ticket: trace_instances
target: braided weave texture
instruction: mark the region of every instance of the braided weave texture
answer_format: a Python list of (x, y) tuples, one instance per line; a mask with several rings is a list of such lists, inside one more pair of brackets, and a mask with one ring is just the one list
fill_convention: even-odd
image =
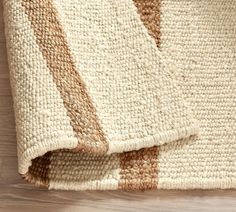
[(236, 188), (236, 72), (236, 1), (217, 0), (208, 2), (196, 0), (119, 0), (4, 0), (4, 13), (9, 64), (16, 121), (19, 169), (19, 173), (29, 182), (52, 189), (78, 190), (113, 189), (181, 189), (204, 188)]

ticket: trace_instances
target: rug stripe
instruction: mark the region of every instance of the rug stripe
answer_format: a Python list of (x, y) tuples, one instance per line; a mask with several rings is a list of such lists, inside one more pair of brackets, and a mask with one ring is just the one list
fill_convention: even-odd
[(38, 186), (49, 187), (49, 177), (51, 160), (52, 152), (48, 152), (42, 156), (35, 158), (32, 160), (32, 164), (29, 168), (28, 172), (25, 174), (21, 176), (28, 181), (28, 182), (36, 184)]
[(153, 148), (148, 148), (142, 149), (138, 151), (133, 151), (121, 154), (120, 157), (120, 170), (121, 168), (120, 174), (119, 189), (126, 190), (136, 190), (136, 189), (140, 190), (153, 189), (157, 188), (157, 176), (158, 172), (157, 171), (158, 167), (157, 166), (157, 162), (158, 148), (156, 147), (151, 147)]
[(134, 3), (137, 8), (140, 18), (148, 30), (149, 34), (154, 38), (156, 43), (159, 48), (160, 44), (160, 39), (161, 35), (160, 28), (160, 8), (161, 0), (133, 0)]
[[(153, 148), (148, 148), (137, 151), (128, 152), (120, 155), (120, 170), (121, 168), (120, 174), (119, 189), (127, 190), (133, 190), (138, 189), (140, 190), (153, 189), (157, 188), (158, 178), (158, 161), (159, 147), (151, 147)], [(158, 48), (160, 45), (160, 0), (133, 0), (142, 21), (148, 30), (149, 34), (154, 38)]]
[(82, 151), (103, 154), (108, 150), (108, 143), (99, 124), (94, 107), (86, 89), (85, 85), (77, 71), (61, 25), (60, 24), (57, 17), (57, 12), (53, 5), (52, 0), (22, 0), (22, 6), (24, 7), (30, 21), (36, 37), (36, 40), (39, 46), (43, 56), (47, 63), (47, 66), (60, 93), (64, 106), (67, 110), (67, 114), (70, 118), (70, 123), (78, 139), (79, 143), (77, 149)]

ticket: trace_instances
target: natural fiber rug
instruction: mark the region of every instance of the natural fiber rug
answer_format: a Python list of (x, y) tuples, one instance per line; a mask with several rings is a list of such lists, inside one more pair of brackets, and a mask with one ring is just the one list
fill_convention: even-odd
[(3, 0), (8, 55), (17, 131), (19, 172), (27, 181), (53, 189), (83, 190), (88, 189), (151, 189), (236, 188), (236, 1), (232, 0), (118, 0)]

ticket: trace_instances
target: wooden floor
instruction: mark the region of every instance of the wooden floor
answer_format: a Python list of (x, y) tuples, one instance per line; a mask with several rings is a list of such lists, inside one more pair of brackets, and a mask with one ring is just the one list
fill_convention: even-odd
[(225, 190), (205, 191), (201, 190), (187, 191), (157, 191), (135, 192), (106, 191), (102, 192), (95, 191), (93, 192), (76, 192), (54, 191), (49, 191), (37, 188), (24, 182), (18, 174), (17, 169), (16, 144), (14, 117), (12, 105), (12, 99), (9, 81), (9, 73), (7, 60), (4, 33), (2, 7), (2, 1), (0, 4), (0, 211), (8, 212), (11, 211), (24, 212), (28, 210), (33, 212), (42, 211), (46, 212), (51, 211), (80, 211), (167, 211), (221, 211), (236, 211), (236, 191)]

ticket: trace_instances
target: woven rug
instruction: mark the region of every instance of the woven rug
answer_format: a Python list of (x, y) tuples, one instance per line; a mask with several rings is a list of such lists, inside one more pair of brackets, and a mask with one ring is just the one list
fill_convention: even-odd
[(236, 188), (236, 1), (232, 0), (118, 0), (3, 0), (6, 37), (16, 124), (19, 173), (29, 182), (52, 189), (78, 190), (139, 189), (187, 189)]

